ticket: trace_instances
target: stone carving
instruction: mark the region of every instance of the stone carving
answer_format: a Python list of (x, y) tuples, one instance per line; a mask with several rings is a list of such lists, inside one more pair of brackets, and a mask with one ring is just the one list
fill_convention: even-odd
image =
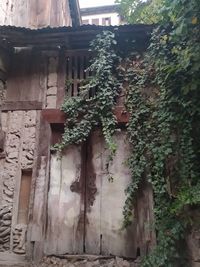
[(17, 253), (18, 254), (25, 254), (25, 247), (26, 237), (27, 225), (21, 224), (18, 225), (17, 224), (13, 230), (13, 252)]
[(22, 148), (22, 156), (21, 165), (22, 169), (31, 169), (33, 164), (34, 154), (35, 145), (36, 129), (36, 125), (34, 113), (33, 111), (28, 111), (25, 115), (25, 125), (23, 137)]
[[(0, 180), (0, 186), (1, 184), (0, 193), (0, 251), (6, 251), (13, 247), (13, 252), (20, 254), (25, 253), (25, 247), (26, 225), (19, 225), (16, 221), (12, 221), (13, 205), (14, 196), (16, 188), (20, 188), (20, 170), (25, 169), (31, 169), (33, 165), (36, 131), (36, 111), (16, 111), (12, 112), (7, 112), (7, 119), (3, 123), (8, 125), (2, 125), (6, 131), (5, 151), (6, 155), (5, 159), (0, 159), (0, 171), (1, 175)], [(15, 207), (16, 213), (17, 211), (17, 207)], [(17, 218), (17, 214), (15, 214), (15, 218)], [(11, 228), (13, 229), (11, 235)]]
[(12, 211), (11, 207), (7, 206), (1, 206), (0, 209), (0, 252), (4, 251), (9, 249), (10, 242), (10, 238), (11, 222), (11, 216), (12, 218), (11, 209)]

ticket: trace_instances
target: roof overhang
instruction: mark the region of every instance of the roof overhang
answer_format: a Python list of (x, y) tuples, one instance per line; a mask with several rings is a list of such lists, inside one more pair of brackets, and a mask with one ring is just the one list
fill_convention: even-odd
[(90, 42), (94, 39), (96, 35), (103, 31), (107, 30), (115, 32), (118, 43), (124, 47), (125, 42), (128, 41), (132, 42), (133, 41), (139, 44), (139, 46), (144, 47), (148, 44), (153, 27), (152, 25), (147, 25), (140, 24), (136, 25), (109, 26), (84, 25), (77, 27), (65, 27), (51, 28), (49, 27), (41, 29), (33, 30), (29, 29), (10, 26), (0, 26), (0, 46), (4, 47), (17, 48), (23, 48), (53, 49), (64, 48), (72, 50), (81, 49), (88, 49)]

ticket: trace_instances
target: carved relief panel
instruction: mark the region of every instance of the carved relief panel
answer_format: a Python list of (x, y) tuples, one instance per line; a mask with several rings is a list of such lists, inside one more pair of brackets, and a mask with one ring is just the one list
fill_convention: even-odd
[[(31, 177), (31, 170), (33, 165), (35, 149), (36, 129), (36, 111), (17, 111), (11, 112), (2, 112), (2, 129), (6, 132), (5, 141), (5, 158), (0, 159), (0, 174), (1, 172), (0, 181), (1, 188), (0, 195), (0, 252), (7, 251), (11, 251), (17, 254), (25, 254), (25, 241), (28, 218), (28, 211), (31, 179), (28, 180), (28, 184), (24, 187), (24, 171), (28, 170)], [(20, 214), (21, 212), (25, 214)]]

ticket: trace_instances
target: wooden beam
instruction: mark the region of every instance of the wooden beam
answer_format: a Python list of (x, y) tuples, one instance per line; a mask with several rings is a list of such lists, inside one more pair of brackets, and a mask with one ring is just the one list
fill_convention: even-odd
[[(64, 112), (63, 112), (58, 109), (44, 109), (46, 110), (42, 110), (42, 115), (44, 119), (45, 120), (51, 124), (61, 124), (65, 123), (65, 116)], [(128, 123), (129, 119), (129, 114), (125, 109), (124, 107), (116, 107), (114, 113), (116, 115), (118, 123), (120, 124), (124, 124)]]
[(43, 103), (39, 101), (7, 101), (3, 103), (1, 110), (3, 111), (7, 111), (24, 110), (41, 110), (43, 106)]

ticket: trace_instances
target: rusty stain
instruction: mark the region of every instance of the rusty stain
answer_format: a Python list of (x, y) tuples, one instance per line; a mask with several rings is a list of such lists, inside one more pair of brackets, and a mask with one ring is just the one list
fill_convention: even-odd
[(75, 181), (71, 184), (70, 189), (72, 192), (77, 192), (75, 193), (81, 194), (81, 188), (80, 181)]
[(96, 179), (96, 172), (95, 174), (92, 158), (93, 160), (93, 151), (92, 146), (93, 148), (92, 139), (93, 138), (90, 138), (87, 148), (87, 168), (86, 185), (86, 211), (89, 212), (90, 212), (91, 206), (93, 206), (95, 200), (96, 192), (97, 194)]

